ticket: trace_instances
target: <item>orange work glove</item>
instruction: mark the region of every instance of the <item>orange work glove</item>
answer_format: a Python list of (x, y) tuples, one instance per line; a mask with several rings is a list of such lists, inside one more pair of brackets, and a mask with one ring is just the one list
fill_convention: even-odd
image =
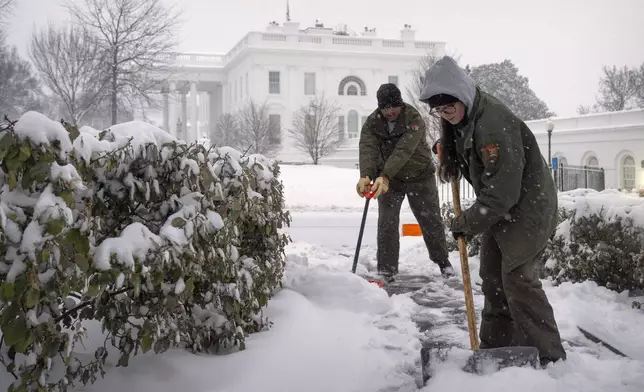
[(371, 191), (375, 193), (373, 197), (375, 199), (376, 199), (381, 195), (387, 192), (389, 188), (389, 181), (386, 177), (382, 176), (379, 176), (374, 182), (373, 186), (371, 187)]
[(356, 190), (358, 194), (361, 198), (364, 198), (364, 193), (370, 191), (370, 187), (371, 179), (367, 176), (360, 178), (356, 186)]

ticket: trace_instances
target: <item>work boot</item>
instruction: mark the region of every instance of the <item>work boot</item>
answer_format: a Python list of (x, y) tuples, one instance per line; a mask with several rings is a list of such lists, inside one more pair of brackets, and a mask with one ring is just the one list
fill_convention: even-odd
[(390, 283), (394, 281), (395, 279), (396, 273), (391, 272), (387, 271), (379, 271), (377, 276), (377, 280), (378, 279), (385, 283)]
[(445, 262), (439, 264), (441, 275), (446, 279), (451, 277), (455, 275), (455, 271), (454, 271), (453, 267), (449, 261), (445, 261)]

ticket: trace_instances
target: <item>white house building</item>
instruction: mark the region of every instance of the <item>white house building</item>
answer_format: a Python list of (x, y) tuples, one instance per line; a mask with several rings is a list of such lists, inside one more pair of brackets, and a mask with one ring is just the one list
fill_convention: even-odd
[(307, 157), (293, 148), (288, 131), (291, 126), (293, 113), (317, 94), (336, 102), (341, 109), (338, 118), (339, 137), (348, 141), (357, 140), (363, 121), (377, 107), (376, 92), (381, 83), (391, 82), (398, 85), (404, 93), (414, 70), (418, 69), (421, 59), (427, 55), (442, 56), (445, 52), (445, 43), (415, 40), (415, 31), (408, 24), (401, 29), (399, 39), (378, 38), (375, 29), (366, 28), (359, 35), (350, 31), (346, 26), (326, 27), (321, 23), (302, 29), (299, 23), (288, 20), (281, 25), (272, 21), (263, 32), (249, 32), (226, 54), (183, 53), (174, 55), (171, 76), (163, 90), (164, 104), (162, 127), (179, 138), (190, 142), (209, 137), (217, 123), (217, 119), (224, 113), (232, 113), (251, 100), (259, 104), (266, 102), (271, 126), (282, 130), (282, 139), (274, 141), (282, 146), (277, 158), (286, 162), (307, 162)]

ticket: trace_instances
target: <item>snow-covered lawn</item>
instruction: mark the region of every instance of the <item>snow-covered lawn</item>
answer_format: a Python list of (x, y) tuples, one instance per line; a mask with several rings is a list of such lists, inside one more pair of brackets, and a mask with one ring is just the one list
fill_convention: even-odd
[[(93, 391), (154, 392), (168, 391), (215, 392), (331, 392), (416, 391), (419, 374), (421, 335), (411, 317), (422, 309), (406, 295), (389, 296), (375, 286), (350, 273), (351, 264), (360, 221), (359, 214), (351, 213), (362, 209), (365, 202), (354, 193), (357, 170), (302, 166), (283, 166), (282, 171), (288, 206), (303, 216), (309, 211), (323, 211), (338, 215), (333, 218), (342, 224), (316, 228), (319, 241), (313, 236), (306, 242), (295, 242), (288, 247), (288, 265), (284, 280), (284, 288), (270, 301), (266, 314), (275, 323), (270, 330), (251, 335), (245, 351), (220, 356), (194, 355), (182, 350), (175, 350), (159, 355), (147, 355), (133, 358), (127, 368), (110, 368), (105, 378), (81, 390)], [(541, 370), (510, 368), (490, 375), (478, 376), (462, 373), (457, 362), (445, 363), (423, 390), (430, 391), (551, 392), (594, 391), (644, 392), (644, 343), (641, 326), (644, 322), (644, 312), (631, 309), (632, 298), (599, 287), (592, 283), (555, 286), (545, 284), (547, 293), (555, 309), (557, 321), (564, 339), (570, 341), (584, 341), (577, 324), (608, 340), (633, 359), (623, 359), (600, 347), (575, 348), (566, 343), (569, 361)], [(430, 263), (421, 237), (404, 237), (401, 242), (401, 271), (427, 274), (433, 278), (431, 285), (443, 295), (462, 302), (462, 293), (444, 285), (434, 264)], [(359, 272), (375, 268), (375, 248), (373, 241), (362, 248)], [(466, 333), (456, 325), (442, 326), (441, 335), (450, 337), (465, 347), (469, 344)], [(473, 278), (478, 282), (478, 259), (473, 257), (470, 261)], [(433, 317), (449, 319), (449, 309), (434, 309)], [(455, 252), (451, 261), (460, 277), (460, 262)], [(95, 339), (100, 339), (100, 328), (95, 325), (90, 334)], [(479, 294), (474, 300), (480, 310), (483, 299)], [(298, 214), (291, 232), (296, 236)], [(92, 353), (91, 340), (86, 348)]]

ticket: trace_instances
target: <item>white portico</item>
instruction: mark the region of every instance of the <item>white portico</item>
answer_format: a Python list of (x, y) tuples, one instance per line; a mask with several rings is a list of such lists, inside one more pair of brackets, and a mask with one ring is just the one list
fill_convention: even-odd
[(163, 89), (163, 128), (187, 142), (213, 136), (219, 115), (233, 113), (252, 99), (257, 104), (267, 103), (271, 126), (281, 129), (283, 136), (281, 140), (274, 140), (282, 146), (277, 158), (284, 161), (305, 161), (307, 157), (293, 148), (288, 131), (291, 126), (293, 113), (311, 98), (322, 95), (338, 104), (341, 108), (338, 118), (339, 137), (350, 142), (357, 139), (363, 121), (377, 107), (376, 92), (381, 83), (395, 82), (404, 93), (421, 58), (429, 54), (443, 56), (445, 44), (441, 42), (416, 41), (414, 30), (408, 25), (403, 26), (399, 39), (379, 38), (374, 29), (366, 28), (358, 35), (343, 25), (329, 28), (318, 22), (312, 27), (301, 29), (299, 23), (288, 20), (281, 25), (272, 21), (264, 32), (250, 32), (226, 54), (181, 53), (172, 56), (171, 77)]

